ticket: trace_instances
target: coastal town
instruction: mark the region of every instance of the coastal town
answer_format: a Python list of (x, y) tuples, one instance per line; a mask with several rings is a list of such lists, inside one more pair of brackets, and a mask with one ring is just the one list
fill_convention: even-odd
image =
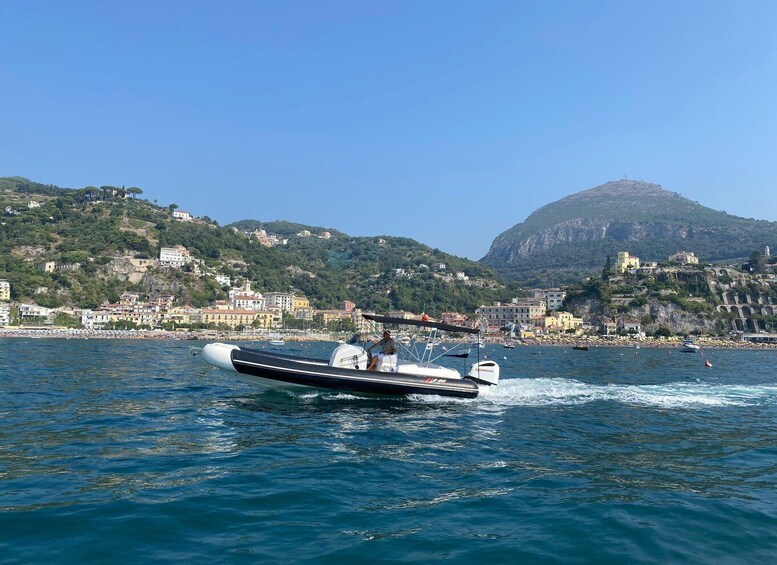
[[(143, 337), (200, 339), (215, 335), (241, 339), (258, 339), (280, 336), (288, 339), (325, 340), (352, 333), (367, 335), (375, 328), (363, 317), (377, 312), (363, 309), (352, 300), (342, 300), (335, 309), (313, 309), (308, 298), (299, 292), (259, 292), (249, 280), (233, 281), (231, 277), (208, 268), (182, 245), (161, 248), (157, 259), (129, 259), (138, 275), (152, 268), (184, 269), (201, 277), (212, 277), (228, 294), (228, 300), (218, 300), (203, 308), (177, 303), (173, 295), (160, 293), (148, 298), (137, 292), (124, 292), (115, 303), (104, 303), (100, 308), (45, 307), (32, 302), (13, 302), (10, 281), (0, 279), (0, 336)], [(669, 345), (679, 342), (680, 336), (647, 335), (640, 321), (625, 314), (605, 319), (596, 324), (572, 313), (564, 306), (568, 290), (560, 288), (526, 290), (509, 301), (481, 305), (473, 315), (444, 311), (437, 321), (451, 325), (479, 329), (485, 342), (564, 345), (587, 343), (606, 345), (634, 343)], [(752, 310), (757, 306), (760, 314), (774, 315), (769, 296), (754, 297), (755, 304), (726, 288), (722, 290), (718, 312), (739, 314), (732, 321), (732, 331), (724, 336), (696, 335), (709, 346), (765, 346), (777, 344), (774, 335), (757, 322)], [(647, 262), (623, 250), (611, 267), (611, 284), (619, 288), (624, 277), (667, 275), (699, 268), (699, 259), (693, 252), (681, 251), (667, 258), (667, 263)], [(263, 230), (246, 233), (265, 246), (286, 245), (289, 240)], [(81, 265), (47, 261), (37, 265), (42, 272), (76, 271)], [(431, 319), (426, 313), (393, 310), (379, 313), (393, 318), (409, 320)], [(640, 298), (636, 293), (612, 295), (613, 304), (625, 306)], [(331, 238), (329, 231), (316, 235), (306, 231), (298, 233), (298, 237)], [(188, 213), (176, 210), (172, 214), (178, 221), (193, 221)], [(766, 284), (777, 283), (774, 272), (763, 276)], [(770, 250), (766, 246), (764, 256), (770, 258)], [(437, 265), (438, 270), (444, 271), (446, 265)]]

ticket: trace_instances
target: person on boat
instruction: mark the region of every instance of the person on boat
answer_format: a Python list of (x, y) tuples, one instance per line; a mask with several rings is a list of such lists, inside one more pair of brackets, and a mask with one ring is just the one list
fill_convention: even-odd
[(373, 357), (367, 371), (375, 371), (384, 358), (397, 355), (397, 348), (396, 344), (388, 330), (383, 330), (383, 338), (370, 346), (367, 350), (368, 351), (372, 350), (375, 346), (381, 345), (381, 353)]

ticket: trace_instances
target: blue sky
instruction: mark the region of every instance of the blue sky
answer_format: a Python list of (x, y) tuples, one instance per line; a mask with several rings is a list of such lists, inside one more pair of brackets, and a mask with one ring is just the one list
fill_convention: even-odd
[(442, 250), (476, 259), (484, 255), (494, 237), (546, 203), (623, 176), (655, 182), (711, 207), (748, 217), (777, 220), (777, 2), (583, 2), (434, 2), (258, 2), (46, 2), (0, 0), (0, 175), (17, 175), (69, 187), (109, 184), (142, 187), (149, 198), (227, 223), (240, 219), (287, 220), (339, 229), (351, 235), (405, 235)]

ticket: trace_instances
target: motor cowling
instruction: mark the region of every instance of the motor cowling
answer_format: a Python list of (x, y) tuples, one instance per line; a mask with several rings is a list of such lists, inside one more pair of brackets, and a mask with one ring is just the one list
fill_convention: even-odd
[(479, 383), (477, 384), (497, 385), (499, 380), (500, 372), (499, 364), (491, 360), (484, 360), (472, 364), (467, 377)]
[(330, 367), (364, 370), (368, 365), (368, 355), (362, 347), (349, 344), (344, 344), (338, 346), (332, 353), (329, 363)]

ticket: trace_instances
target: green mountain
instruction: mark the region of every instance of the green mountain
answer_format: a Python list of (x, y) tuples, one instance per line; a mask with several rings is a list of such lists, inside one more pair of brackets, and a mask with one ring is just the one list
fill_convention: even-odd
[[(325, 229), (286, 222), (260, 222), (248, 220), (222, 227), (205, 216), (186, 223), (172, 218), (173, 205), (164, 208), (137, 197), (144, 191), (107, 186), (70, 189), (36, 183), (20, 177), (0, 178), (0, 279), (10, 280), (13, 301), (33, 301), (44, 306), (68, 305), (94, 308), (107, 301), (115, 302), (123, 291), (139, 292), (144, 298), (171, 292), (178, 303), (202, 307), (226, 296), (226, 290), (215, 281), (215, 273), (230, 275), (234, 283), (249, 279), (256, 290), (283, 292), (293, 289), (307, 296), (315, 308), (333, 308), (344, 299), (352, 300), (361, 308), (385, 312), (390, 309), (423, 310), (433, 315), (449, 309), (472, 313), (480, 304), (506, 298), (498, 276), (489, 266), (450, 255), (403, 237), (352, 237), (329, 228), (331, 238), (318, 237)], [(184, 245), (199, 263), (181, 270), (159, 267), (154, 261), (161, 247)], [(288, 239), (287, 244), (265, 248), (249, 232), (259, 228)], [(57, 269), (46, 273), (39, 267), (46, 262), (55, 262)], [(295, 236), (304, 229), (313, 233), (311, 237)], [(468, 280), (456, 279), (456, 272), (464, 273)], [(40, 206), (27, 207), (31, 199)]]
[(645, 261), (666, 261), (668, 256), (682, 250), (693, 252), (705, 262), (720, 262), (746, 257), (754, 250), (777, 244), (777, 222), (747, 219), (711, 209), (655, 184), (638, 181), (623, 180), (608, 183), (567, 197), (536, 210), (525, 220), (499, 235), (482, 261), (510, 280), (527, 284), (576, 282), (583, 276), (602, 268), (608, 255), (614, 259), (619, 251), (627, 251)]

